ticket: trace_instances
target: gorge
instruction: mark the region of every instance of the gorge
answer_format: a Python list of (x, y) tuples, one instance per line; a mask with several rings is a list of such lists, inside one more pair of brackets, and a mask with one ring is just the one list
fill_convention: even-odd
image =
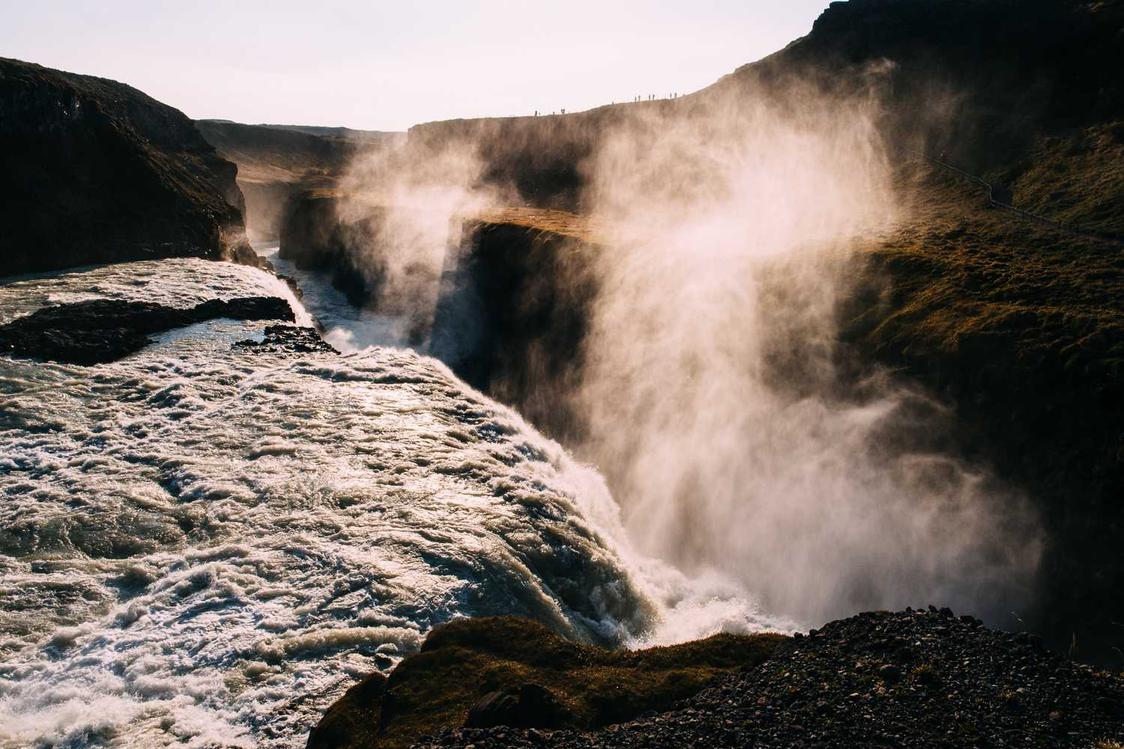
[(125, 85), (0, 59), (0, 152), (10, 155), (0, 291), (0, 747), (690, 746), (1117, 746), (1124, 738), (1119, 539), (1124, 518), (1124, 306), (1123, 5), (1042, 0), (1013, 3), (857, 0), (831, 4), (806, 37), (692, 95), (562, 115), (424, 123), (403, 134), (191, 120)]

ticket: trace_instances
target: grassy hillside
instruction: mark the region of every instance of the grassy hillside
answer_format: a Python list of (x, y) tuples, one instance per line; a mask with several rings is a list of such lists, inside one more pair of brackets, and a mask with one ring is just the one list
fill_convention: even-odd
[[(888, 237), (861, 243), (864, 285), (843, 314), (843, 338), (868, 360), (878, 361), (928, 385), (956, 410), (962, 449), (1026, 492), (1039, 508), (1050, 536), (1041, 575), (1036, 626), (1058, 648), (1074, 647), (1076, 655), (1114, 663), (1124, 639), (1122, 602), (1117, 593), (1124, 585), (1118, 545), (1124, 534), (1124, 260), (1122, 243), (1076, 234), (988, 206), (982, 191), (937, 172), (915, 177), (911, 218)], [(1087, 224), (1110, 227), (1085, 215)]]

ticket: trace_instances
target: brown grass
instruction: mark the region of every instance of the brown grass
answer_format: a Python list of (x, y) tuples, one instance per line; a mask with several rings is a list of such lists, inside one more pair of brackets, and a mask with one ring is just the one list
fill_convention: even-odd
[(588, 217), (561, 210), (511, 206), (486, 211), (478, 217), (483, 223), (508, 224), (552, 233), (578, 240), (587, 243), (595, 243), (599, 237), (605, 235), (605, 228), (597, 224)]
[(444, 728), (462, 726), (469, 709), (488, 693), (532, 683), (550, 689), (570, 713), (569, 727), (586, 729), (629, 720), (649, 710), (663, 710), (699, 691), (721, 674), (760, 665), (787, 637), (771, 634), (748, 636), (719, 635), (686, 644), (635, 651), (612, 651), (565, 641), (535, 621), (506, 617), (460, 619), (431, 632), (419, 653), (406, 659), (385, 679), (377, 675), (357, 685), (331, 708), (310, 739), (309, 749), (363, 749), (409, 746), (414, 740)]

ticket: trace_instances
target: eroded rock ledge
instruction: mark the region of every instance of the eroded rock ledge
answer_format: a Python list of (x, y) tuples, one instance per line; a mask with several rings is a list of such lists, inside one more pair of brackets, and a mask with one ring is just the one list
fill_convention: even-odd
[(252, 296), (224, 300), (218, 299), (208, 300), (189, 308), (176, 308), (150, 302), (101, 299), (48, 307), (0, 326), (0, 353), (72, 364), (89, 365), (114, 361), (137, 351), (151, 343), (150, 335), (218, 318), (245, 320), (275, 320), (294, 321), (294, 314), (287, 301), (278, 297)]
[(511, 617), (485, 617), (457, 620), (431, 631), (419, 653), (406, 659), (387, 677), (375, 673), (354, 687), (331, 708), (309, 738), (308, 749), (354, 749), (373, 747), (405, 747), (428, 733), (466, 723), (479, 727), (518, 726), (525, 728), (589, 729), (633, 719), (649, 711), (668, 709), (677, 701), (695, 694), (718, 675), (758, 666), (788, 638), (773, 633), (750, 636), (718, 635), (694, 643), (637, 651), (614, 651), (568, 642), (535, 621)]

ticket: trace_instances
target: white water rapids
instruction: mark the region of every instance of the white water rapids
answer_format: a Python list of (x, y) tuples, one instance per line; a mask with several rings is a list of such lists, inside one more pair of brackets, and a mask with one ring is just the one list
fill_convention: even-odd
[[(459, 382), (442, 364), (413, 352), (354, 339), (350, 354), (258, 354), (230, 347), (233, 341), (261, 336), (264, 323), (216, 321), (165, 334), (145, 350), (112, 364), (84, 367), (0, 358), (0, 747), (55, 746), (298, 747), (330, 703), (361, 675), (391, 667), (435, 625), (461, 615), (518, 614), (533, 616), (575, 638), (621, 643), (688, 638), (719, 629), (764, 628), (736, 588), (719, 581), (693, 581), (630, 550), (603, 480), (504, 408)], [(275, 277), (255, 269), (194, 259), (124, 264), (0, 284), (0, 323), (48, 304), (95, 298), (139, 299), (186, 306), (210, 297), (291, 293)], [(349, 332), (341, 328), (327, 337), (345, 350)]]

